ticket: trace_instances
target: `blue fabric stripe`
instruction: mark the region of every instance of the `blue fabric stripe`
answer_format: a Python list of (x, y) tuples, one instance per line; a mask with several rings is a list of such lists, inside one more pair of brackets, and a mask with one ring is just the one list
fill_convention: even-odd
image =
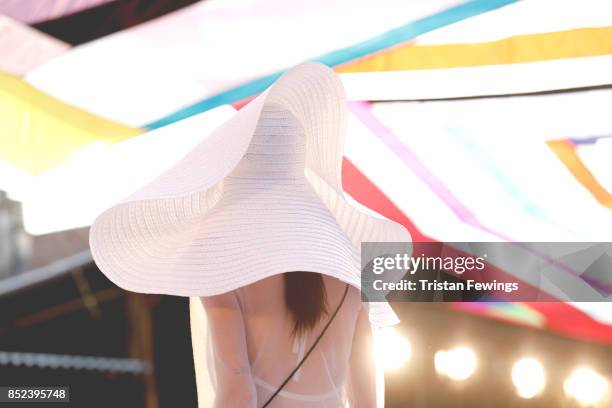
[[(422, 34), (462, 20), (471, 17), (487, 12), (518, 1), (519, 0), (472, 0), (432, 15), (422, 18), (386, 32), (360, 43), (319, 56), (310, 60), (322, 63), (329, 66), (335, 66), (410, 40)], [(230, 104), (260, 93), (272, 84), (286, 69), (249, 82), (218, 94), (179, 110), (165, 117), (146, 125), (145, 128), (154, 129), (161, 127), (225, 104)]]

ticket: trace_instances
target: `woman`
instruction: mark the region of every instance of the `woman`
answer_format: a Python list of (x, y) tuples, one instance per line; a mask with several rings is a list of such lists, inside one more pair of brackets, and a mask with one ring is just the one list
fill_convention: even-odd
[[(342, 191), (340, 172), (347, 110), (341, 83), (331, 69), (319, 64), (305, 63), (285, 73), (278, 81), (205, 139), (176, 164), (148, 184), (99, 216), (90, 229), (90, 243), (95, 261), (108, 278), (125, 289), (146, 293), (161, 293), (191, 297), (193, 340), (200, 402), (208, 389), (215, 393), (215, 407), (258, 407), (269, 402), (269, 407), (340, 407), (352, 400), (354, 406), (374, 406), (374, 378), (369, 341), (369, 325), (382, 326), (397, 323), (397, 318), (386, 302), (360, 304), (360, 246), (362, 241), (410, 241), (410, 236), (403, 227), (347, 200)], [(199, 119), (195, 117), (178, 124), (177, 132), (182, 132)], [(204, 377), (209, 377), (213, 386), (206, 388)]]

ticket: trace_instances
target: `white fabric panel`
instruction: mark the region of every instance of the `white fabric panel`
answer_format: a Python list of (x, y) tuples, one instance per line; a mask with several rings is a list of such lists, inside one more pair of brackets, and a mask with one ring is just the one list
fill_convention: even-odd
[(69, 49), (70, 45), (38, 31), (0, 14), (0, 70), (16, 75), (22, 75), (46, 61), (63, 53)]
[(23, 202), (23, 213), (25, 230), (36, 235), (91, 225), (95, 217), (103, 210), (133, 191), (139, 186), (152, 179), (182, 157), (206, 135), (235, 113), (234, 109), (228, 106), (223, 106), (198, 116), (180, 122), (175, 129), (180, 131), (180, 138), (176, 132), (161, 129), (156, 132), (144, 134), (113, 145), (96, 144), (90, 145), (72, 155), (71, 159), (37, 177), (32, 176), (26, 192), (20, 191), (19, 197)]
[(481, 96), (532, 93), (546, 91), (598, 86), (612, 84), (612, 56), (599, 56), (574, 59), (566, 59), (506, 65), (499, 65), (423, 70), (355, 73), (345, 73), (341, 75), (349, 100), (370, 100), (374, 101), (440, 99)]
[(7, 192), (8, 197), (17, 201), (23, 201), (26, 192), (33, 181), (35, 176), (28, 172), (17, 167), (13, 164), (0, 158), (0, 190)]
[(29, 24), (57, 18), (108, 2), (113, 0), (0, 0), (0, 13), (7, 15), (16, 20)]

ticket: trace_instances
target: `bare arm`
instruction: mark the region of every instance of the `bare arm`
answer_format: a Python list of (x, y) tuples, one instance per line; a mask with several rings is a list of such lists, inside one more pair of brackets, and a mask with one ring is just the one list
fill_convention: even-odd
[[(372, 328), (369, 321), (367, 308), (363, 306), (358, 316), (349, 361), (349, 402), (351, 408), (371, 408), (377, 406), (377, 374), (373, 347)], [(381, 395), (380, 398), (385, 397)]]
[[(202, 316), (206, 318), (213, 347), (212, 361), (216, 383), (213, 408), (236, 407), (255, 407), (257, 398), (254, 384), (252, 379), (248, 357), (243, 315), (234, 292), (224, 294), (210, 297), (192, 298), (191, 302), (192, 330), (192, 337), (199, 403), (203, 408), (208, 405), (202, 405), (206, 395), (199, 395), (210, 391), (205, 389), (203, 378), (203, 372), (207, 369), (205, 361), (206, 356), (204, 335), (206, 331), (200, 329)], [(198, 309), (205, 311), (205, 315), (198, 313)]]

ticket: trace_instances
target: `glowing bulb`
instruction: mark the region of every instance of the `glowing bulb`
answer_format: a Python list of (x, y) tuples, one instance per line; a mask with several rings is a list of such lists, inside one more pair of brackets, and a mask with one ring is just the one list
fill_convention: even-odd
[(529, 399), (536, 396), (542, 392), (546, 384), (546, 380), (544, 368), (538, 360), (531, 358), (523, 358), (515, 363), (512, 370), (512, 380), (516, 388), (518, 395), (522, 398)]
[(566, 395), (574, 399), (584, 406), (593, 406), (599, 403), (604, 397), (608, 390), (609, 385), (606, 379), (595, 371), (586, 367), (580, 367), (573, 371), (564, 383), (564, 388)]
[(399, 368), (410, 359), (412, 352), (411, 343), (392, 328), (384, 328), (377, 331), (374, 340), (375, 352), (375, 356), (378, 362), (387, 370), (395, 370)]
[(437, 351), (434, 357), (434, 364), (437, 372), (450, 378), (458, 381), (465, 380), (471, 376), (475, 372), (477, 364), (477, 359), (475, 354), (469, 347), (460, 347), (446, 351)]
[(445, 375), (446, 373), (446, 354), (447, 352), (443, 350), (439, 350), (441, 351), (436, 352), (434, 356), (434, 364), (436, 372), (441, 375)]

